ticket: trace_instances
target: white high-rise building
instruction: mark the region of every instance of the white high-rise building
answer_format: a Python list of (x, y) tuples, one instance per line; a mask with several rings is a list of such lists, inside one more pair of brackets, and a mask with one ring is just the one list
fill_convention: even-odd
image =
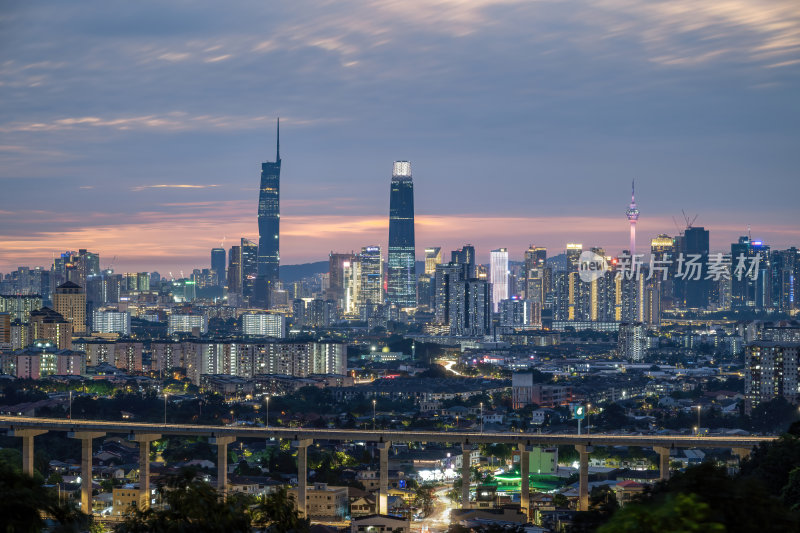
[(493, 312), (498, 312), (498, 308), (500, 301), (509, 299), (508, 273), (509, 275), (508, 264), (508, 251), (506, 247), (490, 251), (490, 263), (489, 280), (492, 285), (492, 292)]
[(241, 316), (242, 322), (241, 321), (242, 334), (246, 336), (263, 336), (279, 338), (284, 338), (286, 334), (286, 319), (284, 315), (276, 313), (246, 313)]
[(126, 311), (106, 310), (98, 310), (93, 312), (93, 316), (92, 329), (97, 332), (102, 333), (117, 333), (124, 336), (130, 335), (131, 321), (130, 313)]

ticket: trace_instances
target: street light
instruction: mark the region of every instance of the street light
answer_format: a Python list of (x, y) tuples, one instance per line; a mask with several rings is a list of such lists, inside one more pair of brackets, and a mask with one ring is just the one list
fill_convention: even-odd
[(701, 412), (701, 407), (699, 404), (697, 407), (696, 405), (697, 411), (698, 421), (697, 423), (698, 431), (701, 426), (701, 420), (700, 422)]
[(590, 433), (590, 414), (591, 404), (587, 404), (587, 413), (586, 411), (587, 419), (587, 429), (586, 434), (589, 435)]
[(167, 423), (167, 405), (168, 395), (165, 389), (164, 394), (164, 424), (166, 427)]
[(268, 429), (269, 425), (269, 401), (270, 397), (268, 395), (266, 398), (266, 426)]
[(72, 390), (70, 390), (69, 393), (69, 419), (72, 420)]
[(483, 418), (483, 402), (480, 402), (480, 432), (483, 433), (483, 423), (484, 425)]
[(376, 427), (376, 400), (374, 399), (372, 400), (373, 408), (373, 431), (375, 431)]

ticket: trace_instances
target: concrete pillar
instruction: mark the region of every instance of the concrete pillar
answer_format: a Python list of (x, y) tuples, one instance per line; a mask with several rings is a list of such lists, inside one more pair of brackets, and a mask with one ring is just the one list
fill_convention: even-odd
[(381, 442), (377, 444), (379, 451), (379, 474), (380, 478), (379, 483), (379, 491), (377, 501), (377, 513), (385, 515), (388, 514), (388, 453), (391, 447), (391, 442)]
[(579, 454), (579, 490), (578, 511), (587, 511), (589, 507), (588, 472), (588, 468), (589, 456), (593, 449), (591, 446), (585, 445), (574, 445)]
[(670, 448), (664, 447), (653, 447), (653, 449), (659, 456), (659, 479), (664, 481), (669, 480), (670, 476)]
[(470, 503), (469, 496), (470, 492), (470, 477), (471, 453), (473, 446), (465, 443), (461, 445), (462, 451), (462, 509), (470, 509)]
[(162, 435), (154, 434), (136, 434), (129, 437), (129, 440), (139, 443), (139, 480), (140, 490), (142, 494), (142, 509), (147, 509), (150, 505), (151, 499), (149, 478), (150, 474), (150, 445), (152, 441), (160, 439)]
[(74, 432), (68, 432), (68, 437), (81, 440), (82, 445), (81, 458), (81, 511), (90, 515), (92, 514), (92, 443), (93, 439), (105, 436), (105, 432), (96, 432), (86, 431)]
[(217, 445), (218, 459), (217, 490), (221, 496), (225, 496), (227, 485), (228, 462), (227, 449), (228, 445), (237, 439), (233, 436), (223, 436), (219, 437), (211, 437), (208, 443)]
[(25, 429), (13, 429), (8, 432), (8, 436), (13, 436), (22, 438), (22, 455), (23, 471), (26, 475), (33, 476), (34, 472), (34, 437), (48, 432), (47, 430), (33, 429), (23, 428)]
[(307, 448), (313, 443), (313, 439), (300, 439), (292, 442), (292, 445), (297, 448), (298, 476), (298, 487), (297, 510), (301, 518), (306, 518), (307, 490)]
[(530, 488), (529, 484), (530, 480), (529, 476), (530, 472), (530, 453), (532, 447), (520, 444), (518, 448), (520, 453), (520, 473), (521, 479), (520, 502), (522, 512), (525, 513), (526, 517), (529, 517), (530, 495)]

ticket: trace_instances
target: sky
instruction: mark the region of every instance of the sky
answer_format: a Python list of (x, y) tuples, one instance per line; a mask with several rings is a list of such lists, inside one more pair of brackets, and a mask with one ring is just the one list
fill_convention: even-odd
[(525, 0), (227, 1), (5, 1), (0, 4), (0, 273), (22, 266), (50, 265), (54, 254), (84, 248), (101, 253), (101, 265), (115, 270), (176, 272), (209, 266), (209, 248), (257, 236), (257, 200), (261, 161), (275, 159), (275, 117), (281, 116), (281, 262), (287, 264), (324, 260), (328, 253), (387, 243), (389, 190), (393, 160), (411, 160), (415, 185), (417, 254), (430, 245), (450, 250), (472, 242), (484, 263), (491, 248), (507, 247), (514, 260), (531, 244), (547, 247), (552, 256), (574, 241), (616, 253), (627, 247), (629, 226), (624, 214), (634, 179), (640, 212), (637, 249), (658, 233), (676, 234), (685, 224), (682, 211), (711, 231), (712, 250), (724, 250), (748, 229), (776, 249), (800, 244), (800, 11), (795, 0), (575, 0), (570, 2)]

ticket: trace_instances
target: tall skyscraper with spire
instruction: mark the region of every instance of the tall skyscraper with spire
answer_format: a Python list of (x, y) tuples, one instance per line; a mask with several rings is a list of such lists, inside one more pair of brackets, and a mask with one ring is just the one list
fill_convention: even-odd
[(626, 215), (630, 223), (630, 252), (632, 258), (635, 254), (635, 246), (636, 224), (640, 215), (635, 199), (635, 194), (634, 183), (632, 180), (632, 191), (631, 202), (628, 209), (626, 211)]
[(390, 192), (390, 205), (387, 300), (403, 308), (409, 308), (416, 307), (416, 284), (413, 186), (410, 161), (394, 161)]
[(276, 146), (276, 157), (274, 162), (262, 162), (258, 212), (259, 241), (258, 246), (257, 272), (258, 280), (257, 284), (262, 286), (256, 288), (256, 294), (266, 289), (265, 285), (271, 284), (279, 280), (279, 264), (280, 260), (279, 249), (280, 204), (280, 173), (281, 169), (279, 120), (278, 118)]

